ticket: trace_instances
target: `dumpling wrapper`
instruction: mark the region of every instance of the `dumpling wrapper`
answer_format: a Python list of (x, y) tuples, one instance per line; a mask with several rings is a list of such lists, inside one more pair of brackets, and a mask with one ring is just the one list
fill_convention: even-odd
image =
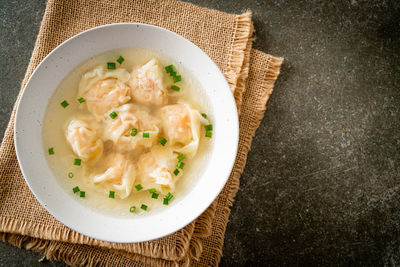
[(95, 117), (97, 121), (100, 121), (105, 113), (111, 109), (119, 106), (127, 102), (131, 99), (129, 86), (126, 84), (130, 78), (130, 74), (127, 70), (120, 68), (113, 70), (109, 70), (101, 66), (99, 66), (91, 71), (84, 74), (79, 84), (79, 97), (83, 97), (86, 101), (82, 104), (86, 105), (88, 109)]
[(107, 168), (105, 172), (96, 175), (92, 178), (92, 182), (96, 188), (108, 195), (110, 191), (114, 191), (117, 196), (122, 199), (128, 197), (131, 193), (133, 185), (135, 181), (136, 175), (136, 170), (134, 165), (121, 154), (110, 154), (105, 161), (106, 168)]
[(163, 78), (164, 72), (160, 65), (156, 59), (152, 59), (141, 67), (135, 70), (131, 74), (131, 79), (129, 82), (131, 89), (131, 94), (133, 99), (137, 102), (143, 104), (151, 104), (159, 106), (167, 104), (168, 101), (166, 87), (164, 83)]
[(141, 155), (137, 163), (138, 169), (137, 183), (140, 183), (144, 189), (148, 189), (155, 188), (159, 192), (163, 194), (167, 194), (169, 192), (174, 192), (175, 188), (175, 184), (183, 174), (183, 170), (179, 168), (179, 174), (177, 175), (174, 174), (174, 170), (176, 169), (177, 159), (177, 155), (169, 148), (157, 146), (152, 148), (150, 152)]
[(208, 120), (202, 117), (198, 111), (192, 108), (187, 104), (177, 104), (165, 106), (161, 110), (162, 122), (163, 130), (170, 145), (173, 146), (173, 150), (184, 154), (188, 157), (193, 157), (197, 153), (200, 137), (200, 128), (202, 124), (208, 124)]
[[(158, 141), (159, 129), (159, 121), (155, 118), (151, 116), (145, 108), (132, 104), (126, 104), (112, 110), (117, 113), (117, 117), (113, 119), (106, 114), (104, 119), (105, 125), (104, 138), (112, 141), (117, 149), (124, 152), (135, 152), (135, 150), (145, 147), (145, 148), (149, 148)], [(137, 129), (137, 134), (134, 136), (130, 135), (133, 128)], [(148, 133), (149, 137), (144, 139), (143, 133)]]
[(86, 122), (84, 120), (72, 119), (69, 123), (66, 130), (66, 138), (72, 149), (75, 154), (84, 161), (88, 161), (98, 157), (102, 154), (103, 150), (103, 143), (101, 139), (97, 135), (95, 130)]

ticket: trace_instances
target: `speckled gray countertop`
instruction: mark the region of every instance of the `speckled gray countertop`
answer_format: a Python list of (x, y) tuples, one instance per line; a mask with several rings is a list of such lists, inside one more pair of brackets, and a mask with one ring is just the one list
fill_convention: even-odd
[[(274, 55), (286, 58), (262, 123), (255, 136), (227, 229), (221, 266), (294, 265), (400, 265), (400, 4), (399, 0), (286, 1), (282, 0), (250, 1), (193, 0), (189, 2), (227, 12), (239, 13), (249, 9), (253, 10), (257, 38), (253, 47)], [(4, 132), (33, 48), (45, 6), (45, 1), (0, 0), (0, 117), (1, 137)], [(39, 263), (40, 255), (0, 242), (0, 266), (62, 266), (64, 264), (46, 261)]]

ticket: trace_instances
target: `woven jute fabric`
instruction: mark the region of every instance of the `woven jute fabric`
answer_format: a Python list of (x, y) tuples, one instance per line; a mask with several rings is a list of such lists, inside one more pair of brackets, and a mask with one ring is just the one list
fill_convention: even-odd
[(16, 159), (13, 138), (15, 107), (0, 148), (0, 235), (3, 240), (18, 246), (44, 253), (47, 258), (61, 260), (73, 265), (93, 264), (108, 265), (122, 264), (136, 266), (164, 266), (198, 264), (205, 266), (218, 264), (222, 251), (223, 239), (232, 201), (238, 189), (240, 174), (243, 170), (253, 135), (263, 116), (267, 99), (272, 90), (274, 82), (278, 75), (282, 60), (255, 50), (251, 50), (252, 23), (250, 11), (240, 15), (234, 15), (206, 9), (189, 4), (173, 1), (56, 1), (52, 0), (48, 3), (30, 63), (22, 85), (24, 86), (34, 69), (47, 54), (63, 41), (80, 32), (99, 25), (120, 22), (140, 22), (160, 26), (178, 33), (195, 43), (213, 59), (225, 75), (235, 97), (240, 113), (240, 137), (239, 150), (234, 168), (228, 182), (215, 202), (198, 218), (180, 231), (163, 238), (147, 242), (131, 244), (122, 244), (99, 241), (80, 234), (66, 227), (55, 219), (43, 209), (34, 197), (25, 183)]

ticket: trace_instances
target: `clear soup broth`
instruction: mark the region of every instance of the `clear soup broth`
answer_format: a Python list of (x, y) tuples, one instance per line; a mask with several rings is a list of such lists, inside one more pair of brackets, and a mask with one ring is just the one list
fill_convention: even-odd
[(71, 197), (71, 201), (77, 201), (98, 211), (120, 216), (130, 216), (146, 214), (171, 205), (190, 191), (198, 180), (207, 161), (212, 143), (212, 111), (206, 96), (196, 78), (181, 65), (166, 56), (146, 49), (126, 48), (106, 52), (91, 58), (74, 69), (58, 86), (48, 105), (43, 126), (43, 141), (48, 163), (56, 178)]

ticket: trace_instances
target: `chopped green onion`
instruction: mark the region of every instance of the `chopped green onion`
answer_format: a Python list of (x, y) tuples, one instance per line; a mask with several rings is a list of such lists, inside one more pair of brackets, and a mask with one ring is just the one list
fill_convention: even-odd
[(174, 66), (173, 65), (169, 65), (165, 67), (166, 72), (169, 73), (173, 72)]
[(183, 169), (185, 164), (185, 163), (181, 161), (180, 160), (176, 166), (181, 169)]
[(158, 199), (159, 194), (157, 193), (153, 193), (152, 196), (153, 199)]
[(143, 189), (142, 185), (140, 184), (139, 184), (135, 186), (136, 190), (139, 191)]
[(181, 161), (186, 158), (185, 157), (183, 154), (181, 154), (176, 158), (180, 161)]
[(75, 193), (76, 193), (80, 191), (79, 187), (77, 186), (72, 189), (74, 194)]
[(79, 166), (81, 165), (81, 159), (76, 158), (75, 160), (74, 158), (74, 165)]
[(175, 169), (173, 173), (175, 174), (176, 177), (179, 173), (179, 170), (177, 169)]
[(83, 198), (85, 197), (85, 191), (80, 191), (80, 197)]
[(164, 205), (168, 205), (170, 200), (174, 197), (173, 196), (170, 192), (164, 197), (163, 202)]
[(109, 198), (115, 198), (115, 192), (113, 191), (109, 191)]
[(135, 206), (131, 206), (129, 210), (132, 214), (133, 213), (136, 211), (136, 207)]
[(210, 123), (209, 125), (205, 125), (206, 132), (207, 131), (212, 131), (213, 129), (213, 127)]
[(204, 119), (207, 119), (207, 114), (205, 113), (201, 113), (201, 117), (202, 115)]
[(181, 75), (176, 75), (178, 76), (173, 76), (173, 82), (176, 83), (182, 80), (181, 77)]
[(114, 119), (119, 115), (114, 111), (110, 113), (109, 116), (113, 119)]
[(148, 207), (147, 205), (143, 204), (141, 205), (141, 209), (142, 209), (146, 211)]
[(135, 128), (134, 127), (131, 131), (131, 136), (136, 136), (137, 134), (137, 129)]
[(164, 138), (163, 137), (160, 141), (160, 143), (162, 146), (166, 146), (165, 145), (167, 142), (168, 141)]
[(180, 87), (179, 87), (175, 85), (171, 85), (171, 87), (170, 88), (175, 91), (179, 92), (180, 91)]
[(54, 148), (52, 147), (48, 149), (49, 156), (50, 155), (54, 155)]
[(212, 132), (213, 128), (212, 124), (208, 124), (210, 125), (205, 125), (205, 128), (206, 132), (205, 137), (211, 138), (212, 136)]
[[(165, 67), (166, 72), (170, 74), (170, 75), (173, 79), (174, 83), (181, 81), (181, 76), (176, 74), (178, 73), (177, 72), (173, 70), (176, 68), (172, 65), (169, 65)], [(180, 87), (178, 87), (174, 89), (171, 85), (171, 89), (174, 90), (179, 91), (179, 88)], [(176, 90), (177, 88), (178, 90)]]
[(122, 61), (123, 63), (125, 59), (121, 56), (119, 56), (119, 58), (117, 60), (118, 63), (122, 64)]
[(156, 190), (155, 188), (152, 188), (148, 190), (149, 192), (153, 194), (154, 192), (155, 194)]
[(62, 103), (61, 101), (61, 106), (64, 108), (66, 108), (69, 104), (65, 99)]
[(107, 68), (110, 69), (116, 69), (116, 64), (113, 62), (107, 62)]
[(151, 133), (145, 132), (143, 132), (143, 138), (149, 138), (150, 134)]
[(71, 172), (69, 172), (68, 175), (69, 178), (73, 178), (74, 176), (75, 175)]
[(173, 198), (173, 193), (172, 195), (169, 191), (168, 193), (165, 197), (165, 199), (170, 200)]
[(85, 102), (85, 99), (84, 98), (80, 98), (79, 97), (78, 102), (81, 103)]

